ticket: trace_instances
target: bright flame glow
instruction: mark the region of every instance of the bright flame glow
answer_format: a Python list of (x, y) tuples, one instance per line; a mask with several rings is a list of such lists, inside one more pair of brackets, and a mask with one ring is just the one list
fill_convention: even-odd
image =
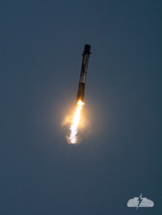
[(80, 117), (80, 111), (81, 111), (84, 104), (80, 99), (77, 104), (77, 106), (75, 114), (73, 119), (73, 123), (70, 128), (71, 131), (70, 136), (69, 138), (71, 143), (73, 144), (77, 143), (77, 138), (76, 136), (78, 132), (77, 128), (78, 128)]

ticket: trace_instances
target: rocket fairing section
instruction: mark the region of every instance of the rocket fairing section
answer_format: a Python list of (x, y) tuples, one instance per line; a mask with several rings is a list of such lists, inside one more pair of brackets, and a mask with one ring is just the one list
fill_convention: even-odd
[(77, 103), (80, 99), (83, 103), (84, 97), (84, 93), (86, 80), (88, 65), (89, 57), (91, 53), (90, 51), (91, 47), (90, 45), (86, 44), (84, 50), (83, 55), (82, 53), (83, 57), (81, 71), (80, 75), (79, 86), (77, 97)]

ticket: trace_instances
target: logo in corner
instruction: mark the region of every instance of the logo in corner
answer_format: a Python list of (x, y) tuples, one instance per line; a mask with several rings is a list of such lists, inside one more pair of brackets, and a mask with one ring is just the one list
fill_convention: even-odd
[(142, 197), (142, 193), (139, 197), (134, 197), (134, 198), (129, 200), (127, 204), (128, 207), (136, 207), (136, 211), (139, 207), (153, 207), (154, 206), (154, 202), (144, 197)]

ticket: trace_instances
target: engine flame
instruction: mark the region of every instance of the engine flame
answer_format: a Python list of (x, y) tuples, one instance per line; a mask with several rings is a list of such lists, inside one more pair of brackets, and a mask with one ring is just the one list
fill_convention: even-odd
[(80, 99), (77, 104), (76, 111), (73, 119), (73, 123), (70, 128), (71, 131), (69, 139), (70, 139), (70, 143), (73, 144), (77, 143), (77, 138), (76, 136), (78, 132), (77, 128), (78, 128), (80, 117), (80, 111), (81, 111), (84, 104)]

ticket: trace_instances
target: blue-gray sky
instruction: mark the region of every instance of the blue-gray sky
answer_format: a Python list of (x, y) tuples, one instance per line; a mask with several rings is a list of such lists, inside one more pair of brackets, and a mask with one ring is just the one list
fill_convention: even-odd
[[(1, 50), (0, 81), (0, 111), (1, 115), (0, 126), (1, 133), (0, 146), (0, 214), (5, 215), (79, 215), (136, 214), (158, 215), (162, 213), (162, 182), (161, 112), (162, 107), (161, 98), (162, 94), (161, 75), (162, 66), (161, 62), (162, 54), (162, 2), (158, 0), (113, 0), (66, 1), (38, 0), (19, 1), (1, 0), (0, 7), (1, 32), (0, 37)], [(85, 105), (82, 114), (88, 118), (91, 123), (91, 133), (84, 137), (81, 143), (74, 146), (67, 143), (65, 137), (68, 130), (60, 126), (65, 115), (70, 113), (74, 108), (76, 100), (83, 50), (86, 43), (90, 44), (92, 53), (90, 58), (85, 93)], [(140, 208), (137, 210), (127, 207), (128, 200), (139, 196), (142, 192), (144, 197), (154, 201), (155, 206), (151, 208)]]

